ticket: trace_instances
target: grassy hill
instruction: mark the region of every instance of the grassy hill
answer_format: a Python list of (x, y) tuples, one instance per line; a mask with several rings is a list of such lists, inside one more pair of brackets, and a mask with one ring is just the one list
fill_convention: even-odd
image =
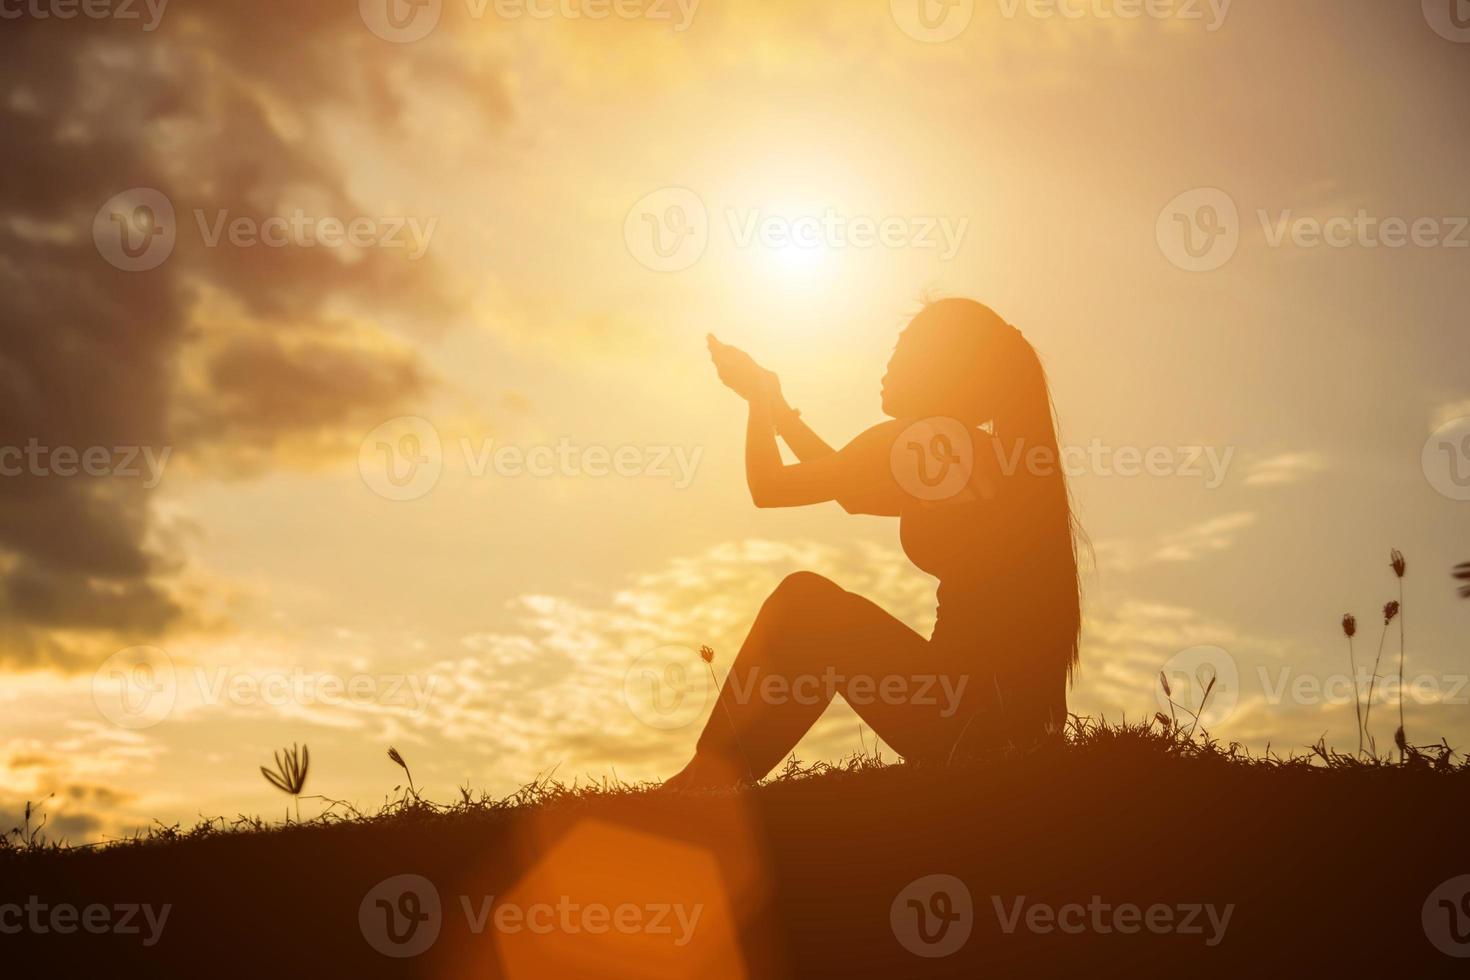
[(944, 768), (887, 766), (872, 758), (787, 772), (757, 788), (729, 794), (665, 794), (637, 788), (534, 785), (508, 800), (435, 805), (410, 797), (381, 813), (271, 828), (209, 824), (96, 850), (11, 846), (0, 853), (0, 947), (9, 963), (34, 963), (49, 975), (453, 977), (929, 977), (1236, 975), (1464, 976), (1469, 964), (1470, 925), (1470, 854), (1470, 770), (1443, 752), (1399, 764), (1364, 762), (1329, 753), (1263, 760), (1156, 730), (1083, 725), (1045, 751)]

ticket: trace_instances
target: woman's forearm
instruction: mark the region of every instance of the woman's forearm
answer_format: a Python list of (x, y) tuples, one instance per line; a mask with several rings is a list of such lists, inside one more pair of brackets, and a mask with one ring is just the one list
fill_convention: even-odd
[(788, 409), (785, 418), (778, 426), (778, 432), (799, 460), (806, 462), (832, 455), (836, 451), (819, 436), (796, 414)]
[(747, 484), (754, 502), (758, 507), (766, 505), (772, 485), (783, 466), (772, 417), (771, 407), (767, 399), (757, 398), (750, 400), (746, 439), (745, 459)]

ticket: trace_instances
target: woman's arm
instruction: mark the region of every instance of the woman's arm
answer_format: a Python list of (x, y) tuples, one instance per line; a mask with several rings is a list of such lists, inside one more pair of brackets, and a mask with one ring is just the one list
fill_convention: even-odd
[(767, 502), (772, 487), (776, 485), (785, 466), (780, 453), (769, 397), (758, 397), (750, 399), (746, 434), (745, 461), (747, 484), (756, 507), (777, 506)]
[(784, 399), (776, 376), (772, 373), (770, 382), (773, 388), (771, 412), (776, 433), (788, 446), (801, 462), (810, 462), (833, 454), (836, 450), (821, 438)]
[(897, 517), (903, 502), (903, 493), (893, 477), (889, 459), (891, 446), (897, 431), (894, 422), (884, 423), (867, 430), (842, 449), (811, 460), (788, 465), (781, 460), (768, 401), (753, 399), (750, 406), (746, 445), (746, 477), (754, 504), (762, 508), (802, 506), (836, 500), (849, 512)]
[[(761, 508), (800, 506), (835, 500), (851, 513), (898, 516), (904, 496), (894, 477), (890, 457), (893, 443), (901, 427), (892, 422), (873, 427), (837, 452), (798, 419), (797, 413), (786, 404), (775, 375), (756, 364), (746, 353), (708, 337), (712, 358), (722, 381), (747, 400), (749, 407), (745, 452), (747, 486), (756, 505)], [(783, 461), (777, 440), (778, 428), (801, 462), (788, 466)]]
[(743, 351), (721, 342), (711, 334), (707, 339), (711, 354), (721, 372), (722, 379), (749, 400), (754, 396), (753, 388), (769, 397), (769, 415), (778, 436), (784, 440), (800, 461), (809, 462), (832, 454), (836, 451), (819, 436), (800, 418), (800, 414), (787, 403), (781, 390), (780, 383), (775, 373), (761, 367)]

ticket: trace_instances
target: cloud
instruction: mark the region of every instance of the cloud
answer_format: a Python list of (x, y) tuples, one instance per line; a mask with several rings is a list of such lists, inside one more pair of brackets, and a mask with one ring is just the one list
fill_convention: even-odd
[(214, 322), (181, 354), (179, 392), (172, 422), (175, 437), (184, 448), (179, 463), (228, 477), (251, 476), (277, 467), (309, 468), (340, 460), (347, 451), (356, 452), (361, 435), (388, 417), (405, 412), (428, 394), (434, 381), (414, 351), (361, 319), (321, 318), (298, 321), (295, 331), (281, 333), (268, 321), (233, 319)]
[[(10, 153), (0, 179), (0, 342), (0, 448), (149, 448), (231, 476), (305, 463), (379, 411), (377, 422), (433, 383), (416, 354), (389, 340), (386, 323), (435, 323), (461, 299), (429, 254), (415, 261), (404, 248), (237, 245), (206, 233), (211, 228), (298, 215), (342, 219), (396, 213), (389, 202), (366, 196), (355, 177), (358, 161), (329, 138), (333, 118), (371, 119), (383, 142), (407, 139), (405, 100), (451, 89), (476, 107), (475, 123), (493, 132), (508, 119), (510, 100), (497, 59), (444, 37), (402, 47), (384, 44), (365, 30), (354, 4), (318, 6), (267, 0), (256, 4), (204, 3), (167, 11), (156, 31), (142, 32), (135, 23), (79, 19), (62, 23), (25, 17), (7, 23), (7, 57), (0, 69), (0, 120)], [(81, 665), (106, 650), (192, 624), (175, 582), (187, 563), (176, 537), (160, 534), (152, 487), (114, 473), (66, 477), (29, 468), (0, 480), (0, 663)], [(145, 271), (123, 271), (106, 261), (107, 215), (94, 244), (93, 223), (103, 203), (135, 187), (156, 191), (174, 210), (175, 245), (162, 264)]]
[(1327, 465), (1325, 456), (1318, 452), (1298, 452), (1281, 454), (1250, 462), (1244, 483), (1248, 486), (1277, 486), (1297, 483), (1325, 470)]
[(1226, 551), (1233, 547), (1239, 532), (1254, 525), (1258, 519), (1255, 512), (1238, 511), (1219, 516), (1161, 536), (1153, 541), (1107, 540), (1095, 542), (1094, 551), (1098, 567), (1103, 570), (1129, 572), (1155, 564), (1198, 561), (1210, 554)]
[(1431, 431), (1436, 430), (1452, 421), (1470, 416), (1470, 399), (1446, 403), (1436, 408), (1433, 414), (1431, 425)]
[(1228, 550), (1234, 545), (1236, 532), (1255, 524), (1258, 516), (1252, 512), (1236, 512), (1212, 519), (1166, 536), (1154, 555), (1155, 561), (1168, 562), (1186, 562), (1195, 561), (1207, 554)]
[[(786, 574), (805, 569), (827, 575), (842, 586), (871, 598), (926, 636), (933, 623), (934, 583), (913, 569), (899, 551), (867, 545), (840, 549), (808, 542), (784, 543), (750, 539), (716, 546), (699, 555), (674, 560), (662, 570), (638, 576), (600, 601), (585, 603), (548, 595), (526, 595), (512, 601), (516, 630), (463, 637), (464, 656), (434, 664), (434, 698), (423, 715), (406, 720), (410, 737), (425, 742), (451, 741), (497, 760), (497, 770), (527, 778), (558, 764), (571, 773), (616, 771), (625, 778), (659, 778), (687, 759), (704, 719), (702, 715), (670, 731), (653, 727), (636, 717), (624, 700), (624, 682), (631, 669), (666, 647), (692, 650), (705, 643), (716, 649), (715, 669), (723, 677), (764, 600)], [(807, 755), (833, 755), (856, 749), (857, 717), (842, 707), (799, 750)]]

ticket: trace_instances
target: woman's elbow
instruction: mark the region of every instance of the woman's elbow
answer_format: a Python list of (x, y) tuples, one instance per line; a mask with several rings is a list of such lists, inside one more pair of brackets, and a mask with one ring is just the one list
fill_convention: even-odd
[(749, 488), (751, 500), (754, 506), (759, 509), (769, 509), (779, 506), (774, 497), (768, 490), (752, 486)]
[(778, 499), (775, 489), (769, 482), (764, 480), (748, 479), (747, 485), (753, 505), (759, 509), (768, 509), (782, 506)]

